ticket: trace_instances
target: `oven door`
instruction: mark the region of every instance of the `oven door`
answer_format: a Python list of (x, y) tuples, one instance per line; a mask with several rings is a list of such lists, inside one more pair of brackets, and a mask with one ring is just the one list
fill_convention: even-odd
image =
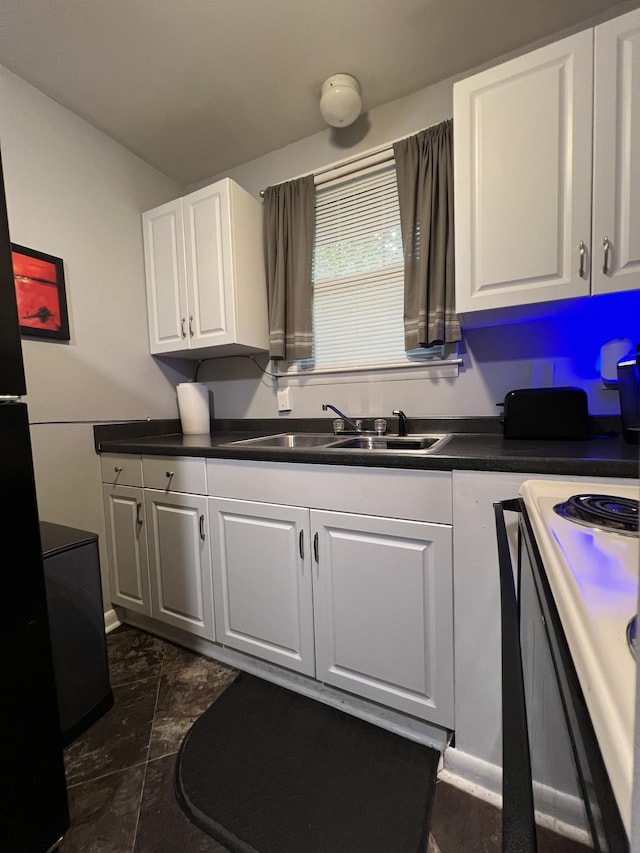
[[(498, 545), (501, 593), (502, 646), (503, 782), (503, 851), (537, 851), (535, 811), (574, 826), (582, 825), (594, 850), (612, 853), (629, 851), (628, 840), (614, 796), (524, 504), (518, 499), (494, 504)], [(504, 516), (505, 511), (519, 512), (517, 573), (513, 571)]]

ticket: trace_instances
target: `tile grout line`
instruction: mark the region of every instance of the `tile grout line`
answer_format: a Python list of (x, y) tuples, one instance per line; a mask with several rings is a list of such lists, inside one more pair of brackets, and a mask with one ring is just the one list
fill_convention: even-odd
[(72, 789), (84, 785), (89, 784), (106, 779), (117, 774), (125, 772), (134, 768), (142, 766), (147, 763), (148, 759), (127, 766), (123, 768), (117, 768), (108, 772), (95, 776), (77, 781), (71, 783), (67, 782), (67, 789), (71, 790)]
[(133, 835), (131, 853), (135, 851), (137, 836), (140, 824), (140, 818), (146, 782), (147, 770), (149, 762), (150, 746), (152, 741), (157, 710), (160, 690), (164, 667), (164, 661), (166, 653), (166, 647), (163, 643), (162, 656), (162, 660), (160, 666), (159, 674), (151, 726), (147, 748), (147, 752), (146, 759), (144, 763), (144, 769), (135, 826)]

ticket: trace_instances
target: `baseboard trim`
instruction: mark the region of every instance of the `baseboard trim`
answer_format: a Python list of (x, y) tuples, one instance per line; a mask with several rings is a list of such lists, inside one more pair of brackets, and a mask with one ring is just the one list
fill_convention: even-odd
[(502, 808), (502, 768), (498, 766), (450, 746), (445, 750), (443, 758), (443, 768), (439, 775), (439, 779), (482, 800), (500, 809)]
[[(502, 768), (449, 746), (445, 751), (443, 757), (443, 768), (438, 775), (439, 780), (447, 783), (500, 809), (502, 808)], [(579, 798), (535, 782), (534, 787), (535, 802), (537, 807), (535, 814), (536, 824), (567, 838), (588, 846), (590, 845), (590, 836), (583, 819), (583, 806)]]
[(179, 629), (133, 611), (125, 611), (122, 616), (126, 623), (164, 638), (232, 667), (252, 674), (336, 708), (406, 738), (426, 745), (442, 753), (450, 739), (450, 733), (445, 729), (336, 689), (310, 678), (284, 669), (200, 637), (188, 634)]
[(104, 613), (105, 633), (108, 634), (115, 629), (121, 625), (121, 623), (114, 609), (110, 609)]

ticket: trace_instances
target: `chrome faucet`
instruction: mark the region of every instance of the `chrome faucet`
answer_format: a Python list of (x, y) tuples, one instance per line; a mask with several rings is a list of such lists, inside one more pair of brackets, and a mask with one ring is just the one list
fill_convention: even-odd
[(335, 406), (329, 403), (322, 403), (322, 410), (325, 411), (329, 409), (335, 413), (347, 423), (348, 423), (355, 432), (360, 433), (361, 431), (361, 421), (355, 421), (350, 418)]
[(392, 414), (398, 417), (398, 436), (407, 436), (407, 419), (405, 413), (401, 410), (393, 410)]

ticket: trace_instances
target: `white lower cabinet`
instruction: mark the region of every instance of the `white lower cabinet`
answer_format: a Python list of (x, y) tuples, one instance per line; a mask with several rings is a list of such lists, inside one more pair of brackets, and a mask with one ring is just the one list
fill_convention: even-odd
[(205, 496), (144, 489), (151, 595), (151, 615), (164, 622), (210, 640), (214, 640), (214, 627), (211, 579), (211, 567), (206, 500)]
[(113, 603), (148, 616), (151, 612), (143, 490), (142, 461), (139, 456), (119, 454), (102, 454), (100, 459), (103, 488), (103, 498), (111, 595)]
[(309, 542), (309, 511), (305, 508), (213, 497), (209, 499), (210, 524), (212, 535), (213, 579), (217, 640), (222, 644), (306, 675), (315, 675), (311, 565)]
[[(123, 454), (102, 454), (101, 463), (112, 603), (133, 611), (183, 629), (191, 634), (214, 640), (214, 631), (209, 534), (205, 491), (206, 487), (205, 460), (196, 458), (140, 457)], [(189, 490), (199, 491), (203, 494), (191, 494)]]
[(208, 499), (212, 537), (214, 598), (218, 642), (285, 667), (380, 704), (444, 726), (453, 726), (453, 611), (451, 526), (216, 497)]
[(451, 475), (447, 473), (272, 463), (254, 463), (186, 457), (179, 458), (104, 454), (101, 460), (112, 600), (116, 605), (259, 660), (400, 713), (447, 728), (454, 729), (452, 514)]
[(452, 528), (447, 525), (342, 513), (311, 510), (311, 522), (317, 556), (314, 578), (314, 602), (316, 653), (316, 677), (321, 681), (431, 722), (453, 727), (453, 635)]
[(103, 499), (105, 515), (111, 596), (113, 603), (145, 615), (151, 615), (147, 547), (144, 514), (143, 491), (141, 487), (124, 486), (105, 483), (103, 487)]

